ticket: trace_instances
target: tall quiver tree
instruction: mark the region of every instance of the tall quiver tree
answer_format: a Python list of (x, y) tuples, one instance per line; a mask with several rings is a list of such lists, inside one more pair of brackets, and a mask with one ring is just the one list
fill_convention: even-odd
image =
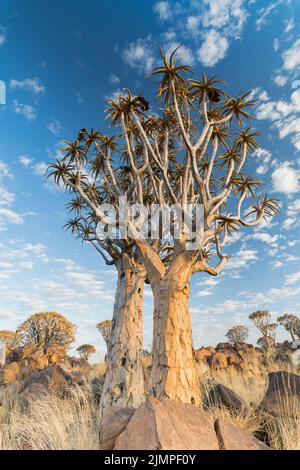
[[(72, 197), (66, 207), (76, 215), (64, 225), (79, 239), (93, 246), (107, 265), (116, 267), (118, 276), (110, 338), (106, 357), (107, 369), (100, 404), (102, 408), (108, 405), (115, 405), (127, 407), (137, 407), (144, 401), (144, 384), (142, 364), (142, 309), (144, 285), (146, 273), (136, 248), (126, 240), (120, 240), (100, 237), (97, 231), (97, 224), (106, 214), (98, 212), (97, 207), (102, 204), (110, 204), (112, 208), (116, 203), (116, 194), (109, 189), (113, 184), (112, 169), (103, 156), (106, 152), (110, 153), (118, 147), (114, 137), (110, 138), (92, 130), (80, 129), (77, 138), (74, 142), (65, 141), (67, 145), (64, 150), (64, 157), (49, 166), (50, 173), (57, 185), (67, 190)], [(127, 177), (123, 171), (122, 176), (122, 184), (126, 187)]]
[[(195, 237), (198, 243), (192, 247), (188, 238), (186, 224), (181, 224), (179, 232), (171, 230), (167, 239), (159, 233), (156, 240), (141, 237), (131, 217), (127, 218), (128, 238), (129, 245), (137, 248), (146, 271), (154, 297), (152, 392), (159, 399), (167, 398), (181, 402), (200, 404), (200, 394), (192, 341), (192, 329), (189, 307), (190, 280), (192, 275), (201, 272), (217, 277), (230, 257), (223, 254), (223, 248), (233, 232), (245, 227), (253, 227), (277, 212), (278, 202), (257, 193), (261, 182), (245, 174), (246, 161), (256, 147), (256, 133), (243, 127), (243, 120), (252, 119), (246, 110), (253, 105), (247, 94), (234, 99), (221, 90), (222, 83), (214, 78), (191, 79), (192, 69), (187, 66), (174, 64), (175, 50), (168, 60), (162, 52), (163, 63), (152, 75), (163, 75), (158, 90), (163, 109), (160, 116), (150, 114), (149, 103), (141, 96), (133, 96), (130, 91), (110, 102), (107, 115), (112, 125), (118, 127), (119, 146), (113, 137), (99, 136), (95, 151), (102, 164), (98, 166), (102, 179), (109, 182), (107, 190), (111, 196), (127, 196), (130, 202), (148, 205), (155, 203), (163, 207), (175, 206), (179, 211), (187, 205), (203, 204), (203, 222)], [(89, 199), (82, 178), (87, 166), (87, 158), (76, 155), (69, 171), (68, 184), (77, 190), (84, 201)], [(92, 201), (93, 211), (101, 221), (105, 217), (100, 202)], [(247, 210), (243, 205), (250, 199)], [(125, 159), (126, 165), (121, 166), (121, 160)], [(85, 151), (80, 144), (80, 152)]]
[[(162, 51), (163, 64), (150, 75), (162, 76), (158, 91), (164, 110), (162, 117), (144, 117), (140, 110), (140, 97), (127, 96), (111, 103), (111, 116), (119, 114), (128, 148), (132, 170), (137, 173), (133, 139), (130, 130), (134, 125), (145, 148), (143, 164), (147, 165), (147, 156), (151, 159), (147, 168), (154, 167), (160, 178), (159, 185), (153, 179), (153, 192), (158, 195), (160, 204), (172, 204), (182, 209), (187, 204), (203, 204), (204, 220), (200, 232), (195, 234), (198, 241), (198, 248), (190, 248), (184, 224), (180, 235), (173, 238), (167, 264), (159, 257), (155, 246), (140, 240), (136, 242), (140, 249), (149, 278), (154, 297), (154, 321), (152, 391), (157, 398), (167, 398), (183, 402), (199, 404), (200, 400), (196, 368), (193, 353), (191, 320), (188, 307), (191, 275), (201, 272), (217, 277), (230, 258), (221, 252), (232, 232), (243, 227), (254, 227), (263, 220), (274, 215), (279, 207), (277, 201), (256, 194), (261, 183), (244, 173), (247, 159), (257, 146), (255, 139), (257, 133), (243, 127), (243, 120), (252, 119), (246, 109), (254, 104), (248, 98), (249, 93), (234, 99), (220, 89), (221, 82), (213, 78), (207, 79), (204, 74), (201, 80), (190, 79), (191, 69), (187, 66), (174, 64), (175, 50), (168, 60)], [(250, 199), (248, 210), (244, 208), (246, 199)]]

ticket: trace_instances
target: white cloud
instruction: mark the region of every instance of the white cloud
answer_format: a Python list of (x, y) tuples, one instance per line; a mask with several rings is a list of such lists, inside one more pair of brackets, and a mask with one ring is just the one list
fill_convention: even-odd
[(270, 14), (274, 11), (276, 11), (276, 8), (286, 1), (284, 0), (276, 0), (278, 1), (271, 2), (265, 7), (264, 7), (259, 10), (258, 9), (258, 14), (259, 18), (256, 21), (256, 29), (259, 31), (262, 27), (268, 23), (268, 18)]
[(277, 242), (279, 238), (279, 236), (277, 235), (273, 235), (273, 236), (268, 233), (264, 232), (258, 232), (260, 233), (256, 233), (250, 236), (253, 239), (261, 241), (275, 247), (277, 246)]
[[(290, 136), (292, 143), (297, 150), (300, 150), (300, 117), (296, 117), (300, 110), (300, 89), (293, 91), (290, 97), (290, 100), (283, 100), (273, 101), (268, 97), (261, 103), (259, 103), (256, 109), (256, 116), (258, 120), (268, 120), (272, 122), (274, 127), (278, 129), (279, 138), (282, 139), (288, 136)], [(262, 93), (259, 88), (252, 91), (252, 97), (258, 97), (258, 93)]]
[(154, 5), (153, 9), (156, 14), (158, 14), (160, 20), (165, 20), (169, 19), (172, 15), (172, 6), (173, 6), (170, 2), (166, 1), (159, 1)]
[(36, 109), (32, 106), (25, 104), (20, 103), (16, 100), (14, 100), (13, 103), (12, 108), (13, 112), (22, 116), (28, 121), (33, 121), (36, 119), (37, 115)]
[(122, 53), (122, 57), (124, 62), (142, 73), (146, 73), (150, 72), (153, 68), (155, 61), (155, 59), (152, 48), (152, 40), (150, 35), (145, 39), (140, 38), (136, 41), (127, 43)]
[(283, 227), (285, 230), (289, 230), (290, 229), (295, 225), (296, 221), (296, 219), (289, 217), (283, 222)]
[(299, 175), (297, 171), (291, 167), (290, 167), (288, 163), (284, 163), (279, 167), (272, 173), (272, 177), (273, 187), (276, 192), (281, 192), (288, 195), (295, 193), (299, 190)]
[(45, 88), (40, 82), (39, 78), (34, 78), (30, 79), (27, 79), (19, 81), (14, 79), (10, 80), (9, 87), (14, 90), (19, 89), (27, 91), (35, 95), (41, 94), (45, 93)]
[(258, 174), (265, 174), (268, 170), (270, 166), (271, 162), (272, 155), (271, 152), (267, 150), (262, 148), (259, 148), (254, 151), (254, 155), (257, 159), (259, 163), (259, 165), (256, 170)]
[(208, 290), (200, 290), (202, 291), (198, 291), (195, 296), (196, 297), (205, 297), (209, 296), (213, 294), (212, 291)]
[(284, 31), (286, 34), (290, 32), (290, 31), (294, 29), (295, 24), (294, 23), (294, 19), (292, 18), (290, 19), (285, 21), (285, 27)]
[(286, 284), (289, 285), (297, 283), (299, 280), (300, 282), (300, 271), (286, 276)]
[(278, 260), (274, 262), (273, 265), (273, 269), (278, 269), (283, 266), (283, 262), (282, 262)]
[(85, 102), (83, 97), (81, 93), (79, 92), (77, 92), (76, 95), (76, 100), (78, 104), (83, 104)]
[(288, 82), (288, 78), (289, 77), (279, 74), (274, 77), (274, 83), (277, 85), (282, 87), (283, 86)]
[(30, 157), (23, 155), (18, 157), (19, 162), (24, 166), (27, 167), (32, 163), (32, 159)]
[(0, 187), (0, 206), (9, 205), (11, 205), (14, 201), (15, 198), (13, 193), (10, 192), (5, 188), (1, 186)]
[(11, 210), (6, 208), (0, 208), (0, 219), (1, 223), (9, 223), (13, 224), (18, 225), (22, 224), (24, 221), (22, 216)]
[(247, 13), (243, 6), (243, 0), (203, 0), (206, 7), (202, 17), (202, 23), (204, 27), (219, 29), (225, 32), (238, 38), (243, 27), (247, 17)]
[(277, 52), (279, 48), (279, 39), (277, 38), (275, 38), (273, 42), (273, 47), (275, 52)]
[(226, 266), (226, 269), (237, 269), (242, 268), (257, 260), (257, 251), (255, 250), (242, 248), (239, 252), (238, 252), (231, 258)]
[(297, 39), (291, 47), (284, 52), (282, 56), (283, 60), (283, 69), (290, 72), (291, 71), (295, 70), (296, 68), (300, 66), (300, 39)]
[(46, 173), (48, 166), (45, 162), (39, 162), (32, 166), (35, 175), (38, 176), (44, 177)]
[(203, 43), (198, 52), (198, 56), (203, 65), (209, 67), (214, 66), (218, 62), (225, 57), (229, 44), (228, 39), (216, 30), (212, 29), (205, 34)]
[(0, 46), (2, 46), (6, 41), (6, 29), (4, 27), (0, 26)]
[(113, 74), (110, 74), (109, 79), (110, 83), (114, 85), (118, 85), (120, 83), (120, 79), (117, 75)]
[(171, 41), (166, 44), (165, 48), (167, 55), (170, 55), (177, 47), (178, 49), (176, 55), (177, 60), (182, 63), (193, 65), (195, 61), (194, 62), (194, 58), (192, 50), (188, 47), (179, 43), (180, 42)]
[(48, 124), (47, 128), (50, 132), (56, 136), (58, 136), (61, 130), (62, 126), (59, 120), (54, 120), (54, 119)]
[(5, 177), (10, 177), (11, 175), (9, 171), (9, 168), (7, 164), (1, 161), (0, 162), (0, 181)]

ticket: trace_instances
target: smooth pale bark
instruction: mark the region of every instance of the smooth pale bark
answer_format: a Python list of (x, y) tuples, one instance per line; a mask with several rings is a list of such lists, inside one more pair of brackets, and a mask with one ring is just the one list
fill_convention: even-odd
[(105, 376), (104, 386), (100, 403), (101, 408), (112, 405), (137, 408), (144, 400), (144, 382), (142, 364), (142, 310), (143, 294), (145, 278), (145, 272), (142, 266), (134, 261), (130, 255), (126, 254), (117, 262), (118, 280), (112, 323), (112, 333), (108, 348), (108, 352), (106, 357), (107, 369)]
[(182, 266), (174, 266), (174, 269), (163, 277), (158, 277), (151, 282), (154, 298), (153, 354), (152, 387), (152, 394), (159, 399), (168, 399), (184, 403), (191, 403), (199, 406), (201, 402), (199, 385), (192, 340), (192, 327), (188, 304), (189, 300), (191, 270)]

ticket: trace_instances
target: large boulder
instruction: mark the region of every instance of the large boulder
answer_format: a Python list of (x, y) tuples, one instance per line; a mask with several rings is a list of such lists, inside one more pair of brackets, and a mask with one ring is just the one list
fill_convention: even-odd
[(218, 441), (214, 429), (214, 418), (207, 413), (190, 404), (182, 404), (167, 400), (161, 402), (152, 397), (148, 397), (144, 404), (141, 405), (130, 420), (126, 428), (117, 438), (115, 442), (114, 450), (202, 450), (206, 449), (215, 450), (219, 449)]
[(207, 408), (212, 407), (225, 408), (236, 414), (240, 413), (247, 409), (247, 407), (245, 403), (241, 397), (233, 391), (227, 387), (221, 384), (217, 384), (208, 392), (204, 400), (204, 404)]
[(115, 442), (118, 436), (124, 431), (126, 427), (133, 415), (135, 411), (133, 408), (125, 408), (114, 406), (110, 406), (105, 408), (102, 415), (101, 424), (100, 422), (99, 438), (100, 450), (113, 450)]
[(13, 363), (7, 364), (0, 368), (0, 385), (8, 385), (12, 384), (18, 380), (19, 376), (19, 367), (18, 363), (14, 362)]
[(220, 447), (221, 450), (269, 450), (271, 449), (262, 442), (257, 439), (251, 434), (241, 429), (222, 419), (217, 419), (215, 423), (215, 429), (217, 434)]
[(259, 407), (273, 416), (285, 416), (289, 418), (297, 418), (296, 414), (300, 406), (300, 376), (295, 374), (283, 371), (273, 372), (268, 374), (269, 381), (267, 390), (265, 395)]
[(50, 367), (41, 371), (34, 372), (29, 378), (25, 385), (25, 389), (35, 383), (43, 385), (47, 390), (62, 394), (73, 384), (73, 379), (71, 375), (66, 372), (63, 368), (58, 365), (54, 365)]

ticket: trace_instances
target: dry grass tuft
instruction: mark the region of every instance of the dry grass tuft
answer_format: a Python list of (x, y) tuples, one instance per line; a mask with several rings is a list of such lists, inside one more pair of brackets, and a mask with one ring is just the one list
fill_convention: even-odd
[(98, 431), (96, 423), (97, 413), (97, 407), (88, 389), (82, 389), (77, 387), (68, 398), (60, 398), (52, 394), (48, 394), (38, 399), (32, 401), (30, 407), (25, 411), (20, 412), (20, 407), (17, 399), (12, 397), (9, 403), (7, 400), (2, 406), (5, 410), (1, 424), (0, 439), (0, 450), (21, 450), (25, 449), (44, 450), (87, 450), (98, 449)]

